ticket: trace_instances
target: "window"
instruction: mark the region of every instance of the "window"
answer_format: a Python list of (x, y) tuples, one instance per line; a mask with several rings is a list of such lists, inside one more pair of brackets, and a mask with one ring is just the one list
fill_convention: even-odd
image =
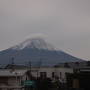
[(60, 72), (60, 80), (62, 77), (62, 72)]
[(55, 76), (55, 72), (52, 72), (52, 78), (56, 77)]
[(47, 77), (47, 73), (45, 72), (40, 72), (40, 77), (42, 78), (46, 78)]

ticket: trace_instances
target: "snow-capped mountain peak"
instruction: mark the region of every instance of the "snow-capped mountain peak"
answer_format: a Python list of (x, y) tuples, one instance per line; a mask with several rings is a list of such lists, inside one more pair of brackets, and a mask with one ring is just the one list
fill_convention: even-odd
[(42, 38), (38, 37), (39, 38), (30, 38), (19, 44), (11, 48), (13, 49), (22, 50), (20, 49), (28, 48), (32, 48), (43, 49), (50, 50), (54, 50), (54, 47), (48, 43)]

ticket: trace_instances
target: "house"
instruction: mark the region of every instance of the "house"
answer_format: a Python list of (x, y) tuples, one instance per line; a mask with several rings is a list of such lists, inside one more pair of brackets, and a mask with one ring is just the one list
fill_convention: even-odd
[(66, 82), (66, 73), (73, 73), (73, 69), (71, 68), (65, 68), (61, 67), (63, 68), (59, 67), (43, 67), (39, 68), (35, 67), (37, 68), (31, 68), (31, 72), (32, 76), (36, 77), (40, 77), (45, 78), (45, 77), (50, 78), (53, 80), (55, 80), (55, 78), (58, 78), (60, 81), (65, 82)]
[(73, 68), (65, 67), (58, 67), (60, 66), (56, 67), (43, 66), (41, 67), (30, 67), (22, 65), (8, 65), (7, 64), (6, 69), (10, 69), (23, 70), (29, 70), (31, 72), (32, 76), (37, 77), (35, 78), (41, 77), (45, 77), (49, 78), (54, 79), (57, 77), (60, 79), (58, 80), (65, 81), (66, 81), (66, 73), (73, 73)]
[[(29, 68), (19, 69), (21, 68), (17, 69), (19, 68), (15, 69), (16, 68), (7, 69), (0, 69), (0, 89), (2, 90), (13, 89), (17, 90), (18, 88), (18, 90), (23, 89), (24, 85), (24, 84), (28, 84), (32, 83), (31, 80), (33, 80), (35, 77), (35, 79), (40, 77), (41, 78), (49, 78), (53, 81), (57, 78), (62, 82), (66, 82), (66, 73), (73, 73), (73, 69), (72, 68), (68, 68), (54, 67), (38, 67), (40, 68), (36, 67), (33, 67)], [(22, 83), (23, 81), (23, 85)]]
[(90, 90), (90, 67), (85, 67), (83, 68), (77, 68), (73, 71), (75, 72), (71, 74), (72, 73), (69, 73), (66, 75), (67, 79), (67, 86), (69, 87), (68, 90), (73, 90), (71, 89), (80, 90)]
[(0, 90), (14, 89), (17, 90), (22, 88), (21, 84), (22, 80), (25, 80), (27, 76), (26, 75), (27, 70), (15, 70), (7, 69), (9, 70), (5, 69), (0, 69)]

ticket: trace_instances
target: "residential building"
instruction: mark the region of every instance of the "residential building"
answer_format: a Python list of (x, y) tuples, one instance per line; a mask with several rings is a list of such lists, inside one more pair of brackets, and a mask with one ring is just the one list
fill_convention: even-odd
[[(40, 77), (41, 78), (49, 78), (53, 81), (57, 79), (64, 83), (66, 82), (66, 73), (73, 73), (73, 69), (72, 68), (68, 68), (54, 67), (38, 67), (40, 68), (36, 67), (30, 67), (32, 68), (18, 69), (13, 68), (11, 69), (0, 69), (0, 90), (5, 90), (10, 89), (19, 90), (24, 88), (24, 82), (28, 81), (29, 79), (29, 81), (33, 79), (31, 78), (34, 77), (35, 79)], [(23, 81), (23, 86), (22, 84)]]
[(25, 80), (27, 76), (26, 75), (27, 70), (17, 70), (7, 69), (9, 70), (5, 69), (0, 69), (0, 90), (4, 90), (11, 89), (18, 90), (19, 89), (20, 90), (22, 88), (21, 85), (22, 80)]

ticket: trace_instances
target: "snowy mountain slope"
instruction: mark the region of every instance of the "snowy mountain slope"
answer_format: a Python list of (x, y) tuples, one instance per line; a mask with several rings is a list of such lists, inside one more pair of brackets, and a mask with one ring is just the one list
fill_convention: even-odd
[(0, 52), (0, 64), (8, 64), (12, 61), (11, 60), (13, 56), (14, 58), (15, 63), (26, 64), (24, 63), (28, 61), (35, 62), (33, 63), (40, 62), (41, 60), (42, 64), (43, 65), (47, 65), (51, 66), (62, 62), (74, 62), (81, 61), (79, 62), (83, 61), (83, 60), (70, 55), (62, 51), (58, 50), (58, 51), (53, 48), (52, 45), (48, 44), (46, 41), (41, 38), (30, 38), (32, 39), (28, 39), (21, 43), (17, 45), (6, 50)]
[(20, 50), (21, 49), (28, 48), (32, 48), (43, 49), (50, 50), (54, 50), (54, 47), (48, 43), (43, 39), (39, 37), (37, 38), (32, 38), (28, 39), (21, 43), (11, 48), (13, 49)]

